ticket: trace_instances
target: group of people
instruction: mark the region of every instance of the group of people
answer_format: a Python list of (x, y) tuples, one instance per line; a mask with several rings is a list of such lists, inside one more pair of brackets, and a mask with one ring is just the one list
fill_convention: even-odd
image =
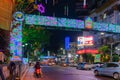
[[(16, 65), (14, 62), (10, 62), (8, 66), (9, 72), (10, 72), (9, 75), (10, 73), (10, 77), (11, 79), (9, 80), (12, 80), (13, 76), (13, 73), (15, 73)], [(3, 67), (1, 63), (0, 68), (0, 77), (2, 80), (6, 80), (3, 72)]]
[[(9, 75), (10, 73), (10, 78), (12, 78), (14, 77), (15, 69), (16, 71), (16, 66), (15, 62), (11, 61), (8, 66), (9, 72), (10, 72)], [(5, 77), (3, 72), (2, 65), (0, 65), (0, 78), (3, 80), (5, 80)], [(36, 69), (41, 69), (40, 62), (36, 62), (35, 66), (33, 67)], [(41, 74), (42, 76), (42, 71)], [(9, 79), (11, 80), (13, 79)]]

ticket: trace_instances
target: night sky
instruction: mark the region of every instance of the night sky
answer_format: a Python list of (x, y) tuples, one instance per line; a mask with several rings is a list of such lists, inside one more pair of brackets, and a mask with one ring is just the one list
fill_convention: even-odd
[(52, 32), (52, 35), (50, 39), (50, 42), (49, 49), (55, 52), (59, 49), (61, 48), (59, 47), (63, 47), (64, 49), (65, 37), (70, 37), (70, 42), (76, 42), (77, 40), (77, 36), (81, 36), (82, 34), (82, 32), (80, 31), (76, 31), (72, 30), (74, 31), (64, 30), (53, 29), (48, 31), (50, 31), (51, 34)]

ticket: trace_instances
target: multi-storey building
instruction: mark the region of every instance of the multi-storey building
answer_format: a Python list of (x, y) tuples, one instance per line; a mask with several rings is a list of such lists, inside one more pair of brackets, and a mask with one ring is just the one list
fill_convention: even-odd
[(90, 16), (95, 19), (94, 20), (94, 21), (99, 22), (111, 23), (116, 24), (120, 24), (119, 19), (120, 21), (120, 0), (108, 0), (107, 2), (103, 4), (104, 5), (100, 7), (95, 9), (92, 11)]
[(45, 6), (46, 11), (45, 14), (41, 14), (44, 15), (48, 16), (63, 17), (72, 18), (76, 19), (80, 19), (84, 20), (85, 16), (88, 16), (93, 9), (97, 7), (97, 4), (99, 4), (99, 6), (102, 6), (103, 3), (107, 1), (108, 0), (86, 0), (86, 7), (84, 7), (83, 3), (84, 5), (84, 0), (41, 0), (42, 2)]
[(73, 18), (75, 18), (75, 12), (74, 14), (75, 11), (74, 6), (75, 0), (42, 0), (42, 1), (45, 6), (45, 12), (46, 10), (45, 14), (41, 14), (44, 15), (49, 16), (60, 17)]
[[(105, 23), (112, 24), (110, 23), (120, 25), (120, 21), (119, 23), (120, 19), (120, 8), (119, 10), (120, 6), (120, 0), (105, 0), (105, 1), (102, 6), (97, 5), (99, 6), (98, 7), (91, 11), (90, 17), (92, 17), (95, 23), (96, 22)], [(120, 38), (120, 35), (119, 34), (109, 33), (106, 32), (102, 37), (99, 37), (101, 41), (102, 44), (106, 44), (118, 41), (120, 40), (119, 36)], [(100, 2), (99, 4), (101, 4)]]

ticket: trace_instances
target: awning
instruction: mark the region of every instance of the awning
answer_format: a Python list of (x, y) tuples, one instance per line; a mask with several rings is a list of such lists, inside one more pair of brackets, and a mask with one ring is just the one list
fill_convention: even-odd
[(55, 58), (57, 57), (51, 56), (42, 56), (39, 58)]

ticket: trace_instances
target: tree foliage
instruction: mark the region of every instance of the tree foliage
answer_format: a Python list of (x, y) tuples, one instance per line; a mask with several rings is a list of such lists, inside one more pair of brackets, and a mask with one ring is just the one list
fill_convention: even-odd
[(98, 50), (101, 55), (101, 61), (104, 62), (108, 62), (110, 60), (109, 47), (104, 45), (105, 46), (101, 46)]
[(85, 54), (87, 53), (83, 54), (84, 61), (86, 62), (93, 63), (94, 61), (94, 56), (93, 55), (89, 53), (87, 54)]
[(118, 62), (119, 60), (119, 55), (115, 54), (113, 56), (113, 60), (112, 58), (113, 62)]
[(39, 26), (31, 26), (33, 27), (28, 26), (24, 26), (23, 29), (23, 36), (21, 37), (23, 37), (22, 41), (24, 45), (24, 43), (28, 43), (33, 44), (31, 45), (35, 48), (39, 48), (44, 45), (49, 43), (50, 33), (44, 29)]
[(107, 46), (102, 46), (97, 50), (100, 52), (104, 53), (108, 53), (109, 51), (109, 47)]

